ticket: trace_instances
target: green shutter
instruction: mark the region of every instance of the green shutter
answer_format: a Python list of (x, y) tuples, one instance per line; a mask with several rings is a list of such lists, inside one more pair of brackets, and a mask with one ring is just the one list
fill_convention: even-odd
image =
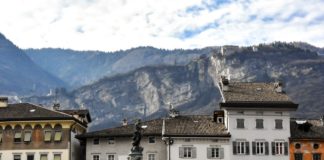
[(249, 142), (245, 142), (246, 147), (245, 145), (246, 149), (246, 155), (249, 155), (250, 154), (249, 147)]
[(192, 147), (192, 158), (196, 158), (197, 156), (197, 151), (196, 147)]
[(211, 159), (212, 157), (212, 148), (207, 148), (207, 159)]
[(284, 142), (284, 154), (287, 155), (288, 155), (288, 142)]
[(253, 141), (252, 144), (252, 154), (255, 155), (256, 155), (256, 142)]
[(272, 151), (272, 155), (275, 155), (275, 142), (271, 142)]
[(219, 151), (220, 159), (224, 159), (224, 148), (219, 148)]
[(60, 131), (56, 131), (54, 137), (54, 141), (61, 141), (62, 137), (62, 132)]
[(40, 160), (47, 160), (47, 155), (41, 155)]
[(184, 148), (183, 147), (179, 147), (179, 158), (184, 158)]
[(269, 155), (269, 142), (265, 142), (265, 155)]
[(54, 160), (61, 160), (61, 155), (57, 155), (59, 154), (55, 155), (54, 156)]
[(236, 155), (237, 153), (237, 142), (235, 141), (233, 141), (233, 155)]
[(30, 142), (31, 140), (31, 132), (30, 131), (26, 131), (24, 134), (24, 141), (26, 142)]

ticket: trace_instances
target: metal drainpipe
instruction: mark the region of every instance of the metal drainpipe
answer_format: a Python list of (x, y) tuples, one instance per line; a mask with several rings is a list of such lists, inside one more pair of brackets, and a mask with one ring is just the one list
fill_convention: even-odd
[(74, 125), (73, 123), (69, 130), (70, 136), (69, 137), (70, 147), (69, 145), (70, 150), (69, 155), (69, 159), (72, 160), (72, 142), (71, 144), (72, 130), (73, 126), (77, 124), (77, 122), (74, 122)]

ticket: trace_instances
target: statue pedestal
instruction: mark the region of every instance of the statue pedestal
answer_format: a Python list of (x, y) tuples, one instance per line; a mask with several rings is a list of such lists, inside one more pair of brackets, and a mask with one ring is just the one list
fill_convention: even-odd
[(132, 152), (134, 153), (130, 153), (129, 156), (129, 160), (143, 160), (143, 156), (142, 153), (138, 152)]

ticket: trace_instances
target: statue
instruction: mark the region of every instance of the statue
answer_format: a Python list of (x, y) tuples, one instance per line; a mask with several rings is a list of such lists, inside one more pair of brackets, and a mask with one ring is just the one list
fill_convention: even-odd
[(133, 140), (132, 143), (131, 153), (129, 155), (131, 159), (132, 160), (142, 160), (142, 153), (143, 149), (140, 145), (141, 137), (142, 139), (141, 131), (142, 127), (141, 129), (141, 120), (138, 120), (135, 124), (134, 129), (134, 133), (132, 139)]

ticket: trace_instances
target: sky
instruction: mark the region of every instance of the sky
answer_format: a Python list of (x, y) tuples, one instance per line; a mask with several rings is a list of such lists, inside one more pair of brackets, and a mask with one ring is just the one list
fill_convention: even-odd
[(243, 46), (276, 41), (303, 41), (319, 47), (324, 47), (324, 0), (1, 0), (0, 5), (0, 33), (3, 34), (20, 48), (67, 48), (77, 50), (92, 50), (111, 51), (122, 50), (142, 46), (150, 46), (167, 49), (184, 48), (182, 49), (202, 48), (208, 46), (233, 45), (239, 45)]

